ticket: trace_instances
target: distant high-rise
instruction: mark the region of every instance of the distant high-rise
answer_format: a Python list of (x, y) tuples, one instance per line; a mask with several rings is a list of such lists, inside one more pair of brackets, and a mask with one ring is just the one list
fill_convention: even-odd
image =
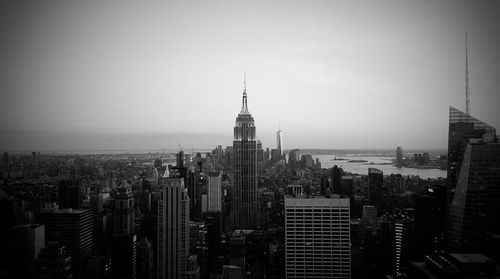
[(82, 201), (81, 185), (79, 180), (60, 180), (58, 187), (58, 204), (60, 209), (71, 208), (75, 208), (73, 209), (79, 208)]
[(222, 202), (221, 204), (222, 196), (222, 184), (221, 176), (220, 172), (209, 172), (208, 175), (208, 185), (207, 189), (208, 203), (208, 212), (221, 212), (222, 210)]
[(283, 156), (283, 145), (282, 132), (280, 128), (277, 132), (277, 149), (280, 156)]
[(374, 168), (369, 168), (368, 170), (369, 188), (368, 195), (369, 193), (369, 202), (376, 206), (379, 211), (379, 215), (381, 212), (382, 214), (384, 209), (381, 206), (381, 201), (383, 193), (383, 173), (381, 170)]
[(133, 194), (131, 188), (127, 186), (121, 186), (117, 188), (117, 192), (115, 197), (114, 214), (113, 218), (114, 220), (114, 235), (130, 235), (134, 233), (134, 212), (133, 214), (134, 206), (134, 199)]
[(256, 129), (253, 118), (248, 110), (247, 103), (247, 93), (244, 89), (242, 101), (242, 108), (236, 119), (236, 123), (234, 130), (233, 152), (234, 154), (233, 167), (234, 183), (231, 225), (232, 229), (256, 229), (258, 222), (257, 185), (257, 152)]
[(189, 199), (187, 190), (184, 186), (184, 178), (164, 178), (161, 183), (162, 189), (162, 199), (158, 201), (157, 248), (157, 279), (166, 279), (181, 278), (186, 270), (186, 261), (189, 254)]
[(350, 207), (348, 198), (307, 197), (295, 197), (285, 196), (285, 238), (286, 278), (351, 278), (350, 229)]
[(94, 223), (92, 210), (88, 209), (62, 209), (53, 211), (41, 213), (37, 215), (37, 221), (41, 224), (45, 224), (45, 236), (47, 242), (53, 241), (57, 241), (62, 245), (66, 247), (68, 253), (72, 259), (72, 266), (75, 276), (82, 274), (84, 261), (91, 255), (93, 247), (93, 241), (92, 237), (93, 233), (93, 225)]
[(397, 147), (396, 152), (396, 165), (399, 169), (400, 168), (403, 166), (403, 154), (402, 147)]

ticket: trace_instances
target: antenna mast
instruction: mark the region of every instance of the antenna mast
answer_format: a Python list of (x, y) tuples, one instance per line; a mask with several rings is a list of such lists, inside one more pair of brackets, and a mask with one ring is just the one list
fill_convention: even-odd
[(466, 49), (466, 64), (465, 75), (466, 83), (466, 114), (469, 115), (470, 115), (470, 95), (469, 84), (468, 65), (468, 55), (467, 36), (467, 31), (465, 35)]

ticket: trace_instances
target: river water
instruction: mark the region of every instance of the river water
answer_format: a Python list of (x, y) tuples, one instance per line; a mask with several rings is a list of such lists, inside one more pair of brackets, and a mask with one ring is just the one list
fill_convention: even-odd
[[(384, 156), (337, 156), (337, 159), (342, 158), (348, 160), (335, 160), (336, 156), (334, 155), (312, 155), (313, 159), (319, 158), (322, 168), (330, 168), (336, 165), (342, 168), (345, 172), (349, 172), (355, 174), (361, 174), (368, 175), (368, 168), (376, 168), (383, 171), (384, 175), (390, 175), (391, 173), (405, 175), (403, 176), (414, 175), (424, 179), (441, 177), (445, 178), (447, 174), (446, 170), (434, 169), (399, 168), (393, 165), (393, 158)], [(363, 160), (368, 162), (349, 162), (349, 160)]]

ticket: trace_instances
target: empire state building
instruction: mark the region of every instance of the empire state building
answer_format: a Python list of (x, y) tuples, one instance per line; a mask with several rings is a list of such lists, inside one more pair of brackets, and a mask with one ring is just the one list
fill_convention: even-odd
[(257, 151), (256, 130), (253, 118), (248, 110), (247, 103), (246, 85), (245, 87), (242, 100), (242, 108), (236, 119), (234, 130), (233, 153), (234, 151), (233, 170), (234, 177), (233, 202), (233, 209), (231, 213), (231, 229), (253, 229), (257, 228), (259, 217), (257, 202)]

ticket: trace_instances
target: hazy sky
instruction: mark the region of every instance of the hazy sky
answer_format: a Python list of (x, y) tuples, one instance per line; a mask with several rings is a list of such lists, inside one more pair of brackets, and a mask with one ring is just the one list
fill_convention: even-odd
[(472, 115), (500, 129), (500, 5), (498, 1), (398, 1), (71, 1), (2, 1), (0, 5), (0, 150), (25, 149), (176, 148), (179, 142), (183, 147), (208, 148), (217, 144), (230, 145), (235, 118), (240, 110), (244, 71), (246, 71), (249, 110), (255, 118), (258, 136), (266, 147), (276, 147), (275, 135), (279, 124), (284, 132), (284, 148), (344, 148), (447, 147), (448, 105), (464, 110), (465, 31), (469, 38), (469, 62)]

